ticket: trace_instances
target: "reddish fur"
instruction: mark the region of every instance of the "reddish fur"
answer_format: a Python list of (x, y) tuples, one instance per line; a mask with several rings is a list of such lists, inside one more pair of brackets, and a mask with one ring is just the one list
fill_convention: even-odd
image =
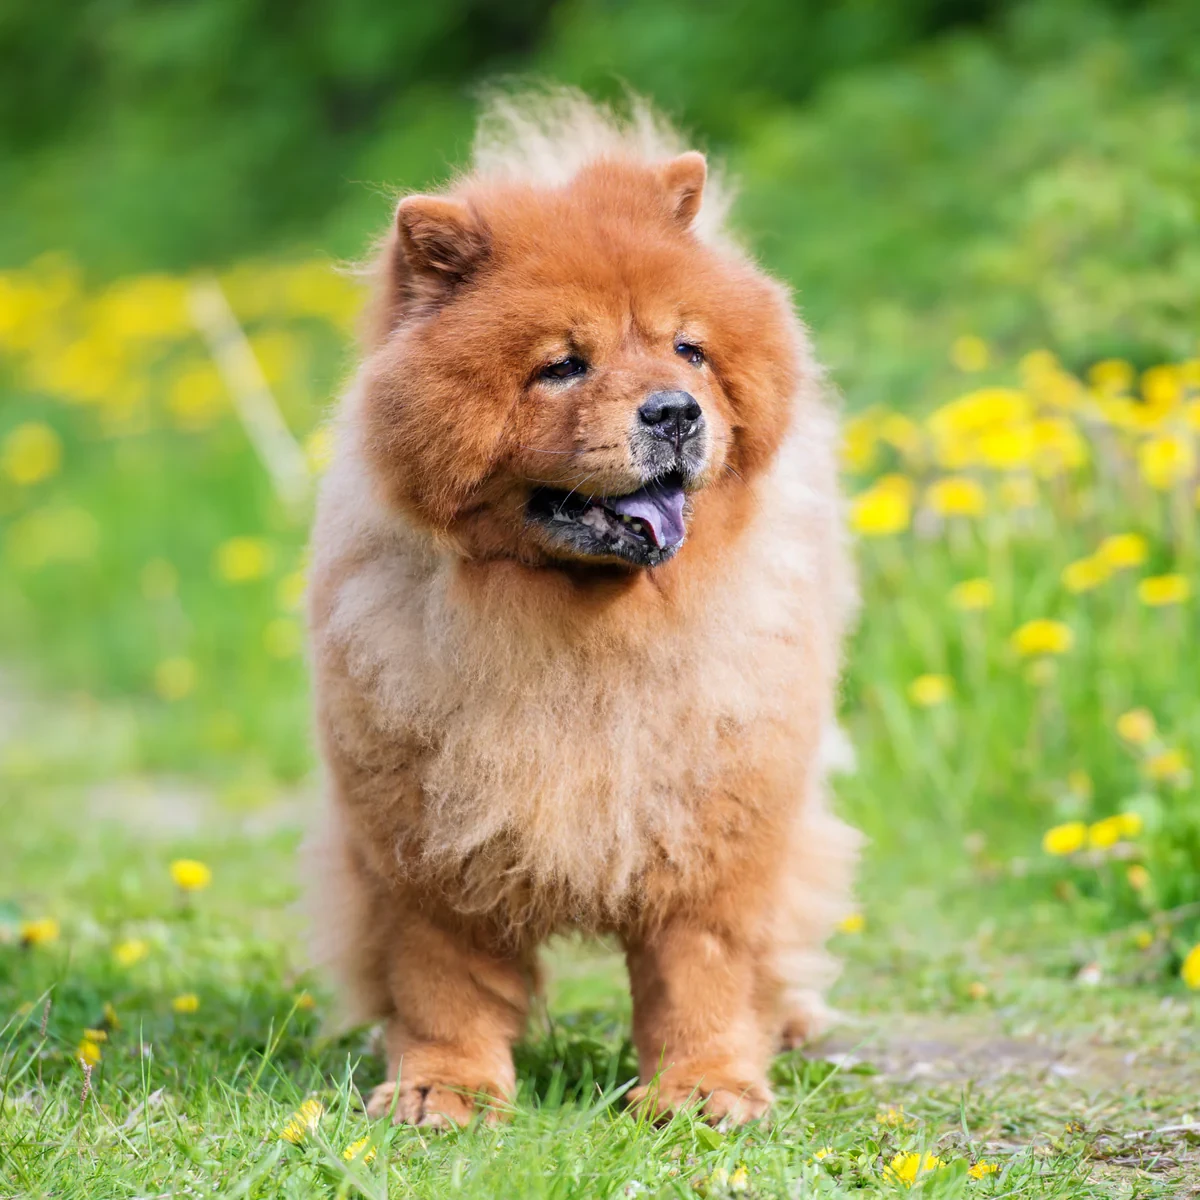
[[(510, 1048), (523, 1029), (537, 943), (559, 929), (617, 934), (627, 948), (644, 1101), (663, 1113), (701, 1095), (711, 1118), (760, 1116), (770, 1100), (764, 1069), (777, 1044), (811, 1021), (809, 990), (820, 986), (820, 943), (846, 898), (854, 837), (825, 810), (820, 742), (831, 721), (842, 627), (853, 597), (838, 531), (829, 424), (806, 339), (781, 289), (736, 251), (702, 242), (692, 228), (705, 176), (700, 155), (646, 162), (633, 153), (596, 158), (563, 187), (470, 175), (444, 197), (409, 197), (380, 253), (360, 379), (344, 410), (338, 463), (325, 487), (314, 545), (312, 619), (320, 730), (333, 793), (317, 898), (359, 1015), (384, 1019), (392, 1084), (378, 1089), (371, 1107), (410, 1122), (466, 1121), (474, 1093), (508, 1100), (515, 1089)], [(701, 403), (713, 434), (711, 461), (692, 500), (687, 542), (675, 559), (651, 571), (567, 561), (524, 516), (524, 501), (539, 481), (611, 495), (636, 488), (627, 444), (632, 414), (650, 390), (689, 389)], [(763, 550), (774, 486), (799, 488), (802, 517), (773, 551)], [(581, 350), (597, 368), (567, 390), (537, 382), (537, 368), (569, 351)], [(673, 351), (681, 330), (708, 350), (700, 371)], [(797, 485), (777, 457), (789, 429), (800, 441)]]

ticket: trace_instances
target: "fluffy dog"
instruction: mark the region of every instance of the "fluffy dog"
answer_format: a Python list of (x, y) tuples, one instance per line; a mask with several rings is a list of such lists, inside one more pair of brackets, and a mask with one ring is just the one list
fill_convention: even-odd
[(368, 1112), (419, 1125), (465, 1123), (479, 1104), (492, 1116), (516, 1091), (511, 1049), (524, 1027), (540, 942), (562, 929), (616, 935), (627, 954), (641, 1082), (633, 1097), (659, 1116), (696, 1102), (711, 1120), (747, 1121), (767, 1111), (769, 1056), (812, 1030), (832, 967), (822, 944), (847, 905), (857, 836), (828, 810), (822, 747), (832, 729), (842, 630), (854, 605), (835, 478), (835, 424), (808, 338), (787, 297), (722, 231), (723, 199), (704, 162), (644, 109), (623, 121), (571, 94), (496, 103), (482, 125), (471, 170), (441, 194), (405, 197), (376, 259), (362, 365), (340, 409), (335, 460), (323, 482), (313, 542), (311, 623), (319, 731), (331, 792), (312, 881), (322, 947), (339, 969), (354, 1017), (383, 1020), (390, 1080), (374, 1090)]

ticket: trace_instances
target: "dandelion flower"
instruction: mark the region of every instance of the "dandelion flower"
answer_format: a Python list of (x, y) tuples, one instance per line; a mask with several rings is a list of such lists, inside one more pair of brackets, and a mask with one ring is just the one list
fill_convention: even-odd
[(1089, 847), (1093, 849), (1106, 849), (1116, 844), (1121, 839), (1123, 826), (1120, 816), (1111, 816), (1095, 822), (1089, 826), (1087, 838)]
[(819, 1163), (835, 1154), (834, 1148), (826, 1146), (816, 1150), (810, 1159), (810, 1163)]
[(975, 578), (962, 581), (952, 588), (950, 594), (950, 604), (963, 611), (975, 611), (989, 608), (993, 605), (995, 597), (994, 587), (991, 581), (985, 578)]
[(1106, 581), (1111, 576), (1111, 568), (1105, 560), (1097, 556), (1091, 556), (1071, 562), (1062, 572), (1061, 579), (1066, 590), (1073, 594), (1080, 594), (1094, 589)]
[(1151, 712), (1142, 706), (1128, 711), (1119, 716), (1116, 723), (1117, 732), (1122, 739), (1134, 745), (1145, 745), (1155, 736), (1156, 730), (1155, 720)]
[(920, 1175), (922, 1175), (942, 1169), (944, 1164), (942, 1159), (932, 1154), (902, 1153), (894, 1156), (884, 1174), (910, 1188)]
[(16, 427), (5, 437), (0, 453), (0, 468), (17, 486), (30, 486), (53, 476), (59, 469), (62, 457), (61, 441), (53, 429), (41, 422), (27, 422)]
[(176, 1013), (185, 1015), (197, 1012), (200, 1006), (199, 997), (194, 993), (189, 992), (175, 996), (172, 1001), (172, 1008)]
[(1043, 618), (1029, 621), (1016, 630), (1011, 639), (1014, 649), (1023, 657), (1038, 655), (1057, 655), (1065, 653), (1071, 649), (1074, 639), (1073, 631), (1063, 622)]
[(1143, 578), (1138, 585), (1138, 597), (1141, 603), (1149, 607), (1162, 607), (1181, 603), (1187, 600), (1191, 593), (1190, 581), (1180, 573)]
[(1196, 457), (1191, 441), (1177, 435), (1165, 435), (1147, 439), (1138, 449), (1138, 463), (1142, 478), (1155, 490), (1168, 491), (1193, 475), (1196, 464)]
[(55, 918), (44, 917), (22, 922), (19, 928), (19, 932), (21, 943), (26, 946), (34, 946), (48, 944), (58, 940), (60, 933), (60, 924)]
[(980, 1001), (987, 998), (989, 993), (986, 984), (980, 981), (973, 981), (968, 985), (967, 992), (968, 996), (971, 1000)]
[(1096, 551), (1096, 557), (1107, 563), (1112, 570), (1123, 570), (1141, 565), (1146, 561), (1149, 551), (1147, 540), (1141, 535), (1134, 533), (1112, 535), (1103, 539)]
[(334, 452), (334, 438), (332, 430), (327, 426), (319, 426), (310, 433), (304, 444), (305, 455), (310, 472), (314, 475), (321, 475), (327, 470), (332, 461)]
[(1088, 370), (1088, 381), (1098, 389), (1119, 391), (1131, 389), (1135, 375), (1134, 367), (1130, 362), (1121, 359), (1106, 359), (1095, 363)]
[(169, 702), (179, 701), (185, 698), (194, 690), (197, 677), (197, 668), (192, 660), (183, 656), (174, 656), (161, 661), (156, 665), (154, 675), (155, 690), (161, 698)]
[(296, 998), (295, 1003), (298, 1010), (305, 1011), (312, 1011), (315, 1007), (315, 1001), (311, 993), (306, 990), (299, 993)]
[(363, 1163), (370, 1163), (376, 1158), (376, 1151), (375, 1147), (367, 1148), (370, 1141), (369, 1135), (364, 1137), (346, 1146), (342, 1153), (343, 1160), (350, 1161), (361, 1158)]
[(1183, 961), (1181, 969), (1181, 978), (1187, 987), (1194, 989), (1200, 989), (1200, 944), (1196, 944), (1189, 952)]
[(1115, 819), (1119, 825), (1120, 833), (1123, 838), (1136, 838), (1140, 836), (1144, 828), (1143, 818), (1137, 812), (1121, 812)]
[(1176, 749), (1167, 749), (1146, 759), (1142, 765), (1143, 772), (1151, 779), (1158, 782), (1177, 780), (1188, 771), (1188, 760), (1183, 751)]
[(981, 1160), (969, 1167), (967, 1172), (968, 1176), (973, 1179), (980, 1179), (990, 1174), (997, 1173), (1000, 1169), (998, 1164), (988, 1162)]
[(904, 1107), (900, 1106), (891, 1106), (876, 1114), (875, 1120), (878, 1124), (890, 1127), (902, 1127), (912, 1124), (912, 1120), (904, 1111)]
[(111, 1002), (106, 1001), (103, 1006), (103, 1015), (105, 1026), (111, 1030), (119, 1030), (121, 1027), (121, 1022), (115, 1008)]
[(851, 934), (857, 934), (862, 932), (865, 927), (865, 916), (861, 913), (852, 913), (841, 919), (838, 924), (838, 928), (842, 933)]
[(963, 372), (973, 373), (985, 370), (990, 363), (990, 352), (987, 344), (979, 335), (967, 334), (956, 338), (951, 345), (950, 356), (952, 364)]
[(933, 482), (925, 492), (926, 503), (939, 515), (972, 517), (982, 515), (986, 509), (986, 495), (981, 485), (975, 480), (967, 476), (948, 476)]
[(877, 484), (854, 498), (851, 505), (850, 521), (855, 532), (868, 537), (885, 536), (901, 532), (907, 528), (911, 519), (911, 502), (898, 488), (882, 487)]
[(170, 865), (170, 874), (175, 885), (183, 891), (188, 892), (203, 890), (210, 885), (212, 878), (211, 868), (201, 861), (189, 859), (176, 859)]
[(1135, 891), (1142, 891), (1149, 885), (1151, 877), (1146, 867), (1141, 864), (1136, 863), (1130, 865), (1126, 871), (1126, 880)]
[(94, 1067), (101, 1061), (102, 1053), (99, 1041), (88, 1036), (91, 1031), (86, 1031), (76, 1049), (75, 1056), (81, 1065), (85, 1064), (90, 1067)]
[(910, 700), (919, 707), (926, 708), (942, 705), (950, 696), (952, 691), (952, 683), (948, 676), (939, 674), (924, 674), (914, 679), (909, 685), (907, 690)]
[(1155, 939), (1153, 934), (1148, 929), (1139, 929), (1134, 936), (1134, 943), (1136, 947), (1143, 950), (1147, 949), (1153, 944)]
[(113, 953), (114, 959), (119, 966), (129, 968), (147, 957), (150, 948), (148, 943), (142, 939), (131, 939), (119, 943), (114, 949)]
[(915, 421), (899, 413), (892, 413), (884, 417), (878, 428), (879, 438), (893, 447), (908, 459), (914, 459), (919, 456), (922, 446), (922, 435), (920, 427)]
[(300, 1107), (292, 1116), (280, 1132), (280, 1139), (297, 1145), (303, 1142), (305, 1138), (314, 1133), (324, 1112), (324, 1107), (317, 1099), (310, 1098), (302, 1103)]
[(1043, 851), (1054, 856), (1067, 856), (1075, 853), (1084, 847), (1088, 838), (1088, 827), (1083, 821), (1072, 821), (1055, 826), (1045, 832), (1042, 841)]
[(242, 536), (229, 539), (218, 548), (215, 561), (217, 575), (225, 582), (235, 584), (250, 582), (263, 578), (270, 571), (273, 564), (273, 554), (270, 546), (262, 539)]

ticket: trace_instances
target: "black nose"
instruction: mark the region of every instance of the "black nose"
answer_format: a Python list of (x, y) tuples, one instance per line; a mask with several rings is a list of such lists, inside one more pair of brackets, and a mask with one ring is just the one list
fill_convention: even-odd
[(640, 419), (654, 435), (674, 442), (678, 445), (696, 435), (702, 427), (703, 415), (701, 407), (692, 395), (683, 390), (653, 392), (637, 411)]

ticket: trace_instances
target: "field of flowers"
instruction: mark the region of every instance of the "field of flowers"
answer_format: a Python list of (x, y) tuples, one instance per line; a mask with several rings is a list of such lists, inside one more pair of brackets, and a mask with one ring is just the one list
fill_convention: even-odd
[[(963, 1090), (959, 1079), (914, 1084), (860, 1054), (781, 1060), (777, 1081), (785, 1108), (773, 1130), (726, 1135), (683, 1118), (660, 1132), (614, 1115), (629, 1068), (623, 988), (611, 960), (560, 947), (549, 1021), (523, 1052), (521, 1110), (508, 1131), (426, 1138), (367, 1126), (354, 1095), (381, 1066), (361, 1036), (321, 1037), (326, 996), (302, 970), (292, 859), (312, 774), (301, 623), (309, 491), (326, 453), (321, 417), (342, 375), (358, 296), (353, 281), (324, 262), (252, 263), (218, 276), (143, 276), (92, 289), (68, 260), (48, 258), (0, 275), (0, 1123), (0, 1196), (176, 1194), (283, 1195), (707, 1195), (890, 1194), (913, 1186), (935, 1195), (1127, 1195), (1107, 1173), (1150, 1120), (1165, 1129), (1200, 1130), (1168, 1068), (1151, 1084), (1065, 1095), (1061, 1079)], [(948, 384), (847, 418), (843, 451), (850, 520), (857, 536), (865, 609), (849, 655), (843, 711), (858, 767), (837, 782), (843, 809), (870, 837), (860, 909), (837, 938), (851, 965), (838, 999), (860, 1023), (899, 1013), (1077, 1036), (1164, 1058), (1195, 1042), (1200, 984), (1200, 812), (1192, 769), (1200, 742), (1197, 642), (1200, 363), (1061, 362), (1044, 348), (1013, 355), (966, 333), (949, 347)], [(1200, 1170), (1187, 1146), (1137, 1158), (1139, 1195), (1167, 1195)]]

